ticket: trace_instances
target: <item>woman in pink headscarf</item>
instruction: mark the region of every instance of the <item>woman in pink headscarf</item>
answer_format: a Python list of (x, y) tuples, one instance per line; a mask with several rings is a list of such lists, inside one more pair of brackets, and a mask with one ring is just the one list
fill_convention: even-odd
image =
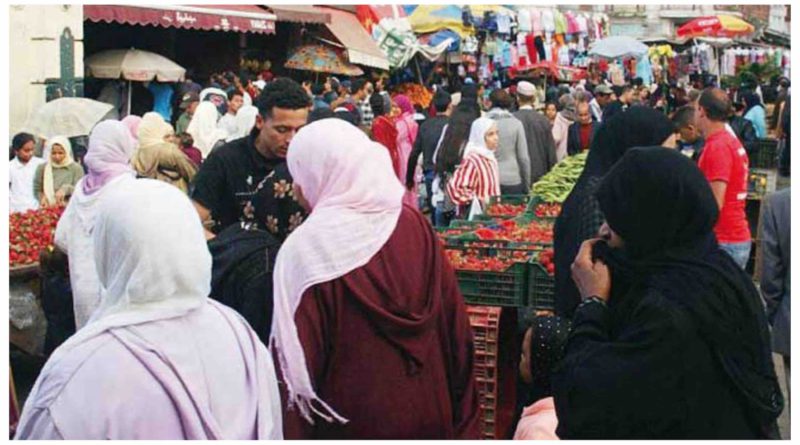
[[(410, 100), (407, 96), (401, 94), (394, 97), (393, 101), (400, 113), (395, 120), (398, 133), (397, 140), (397, 145), (399, 161), (399, 171), (396, 172), (401, 183), (405, 182), (407, 172), (408, 162), (418, 131), (418, 125), (414, 119), (415, 110)], [(406, 191), (402, 201), (418, 209), (417, 189), (416, 185), (412, 191)]]
[(133, 138), (138, 141), (138, 132), (139, 126), (142, 122), (142, 118), (138, 116), (134, 115), (129, 115), (124, 118), (121, 121), (129, 130)]
[(287, 393), (287, 404), (295, 409), (285, 410), (285, 433), (287, 439), (478, 439), (479, 403), (472, 369), (473, 347), (465, 306), (452, 270), (427, 219), (416, 209), (401, 203), (405, 187), (394, 177), (388, 151), (369, 139), (361, 130), (340, 119), (324, 119), (305, 126), (292, 140), (286, 161), (294, 182), (295, 197), (311, 212), (305, 222), (290, 234), (279, 251), (274, 270), (274, 309), (270, 343), (281, 367)]
[(76, 185), (72, 196), (56, 228), (54, 244), (68, 255), (76, 328), (79, 329), (86, 324), (91, 313), (97, 305), (99, 297), (99, 284), (95, 268), (92, 235), (99, 200), (110, 191), (118, 187), (128, 187), (135, 179), (135, 173), (128, 163), (137, 147), (128, 126), (121, 122), (113, 120), (107, 120), (98, 124), (92, 131), (89, 137), (88, 151), (84, 159), (88, 172)]

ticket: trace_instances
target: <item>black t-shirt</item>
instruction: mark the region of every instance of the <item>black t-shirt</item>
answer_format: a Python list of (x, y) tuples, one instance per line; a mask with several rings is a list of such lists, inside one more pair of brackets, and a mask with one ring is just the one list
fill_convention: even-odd
[(254, 194), (259, 183), (280, 164), (285, 163), (285, 159), (267, 159), (257, 152), (254, 144), (255, 132), (250, 136), (232, 141), (212, 151), (208, 158), (204, 161), (194, 180), (191, 197), (210, 211), (214, 224), (212, 230), (216, 234), (232, 224), (238, 223), (243, 217), (245, 207)]

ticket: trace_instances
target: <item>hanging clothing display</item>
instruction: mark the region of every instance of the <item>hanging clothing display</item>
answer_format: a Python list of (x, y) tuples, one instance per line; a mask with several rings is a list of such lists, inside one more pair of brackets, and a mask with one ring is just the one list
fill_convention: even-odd
[(498, 15), (496, 20), (497, 24), (497, 32), (501, 34), (511, 34), (511, 17), (507, 15), (502, 14)]
[(653, 72), (649, 57), (645, 56), (639, 59), (636, 65), (636, 70), (637, 76), (641, 78), (644, 85), (648, 86), (653, 83)]

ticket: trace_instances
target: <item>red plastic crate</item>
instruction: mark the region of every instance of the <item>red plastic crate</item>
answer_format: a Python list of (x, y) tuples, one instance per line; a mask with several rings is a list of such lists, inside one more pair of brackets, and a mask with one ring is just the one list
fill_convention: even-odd
[(488, 306), (467, 306), (475, 347), (474, 370), (481, 411), (481, 434), (483, 439), (506, 439), (512, 426), (515, 403), (516, 375), (519, 353), (518, 340), (515, 335), (516, 317), (516, 309)]

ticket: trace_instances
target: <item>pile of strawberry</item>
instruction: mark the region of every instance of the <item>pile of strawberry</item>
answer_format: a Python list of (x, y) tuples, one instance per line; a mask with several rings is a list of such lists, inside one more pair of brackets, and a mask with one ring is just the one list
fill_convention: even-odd
[(482, 240), (503, 240), (511, 242), (542, 243), (553, 243), (553, 224), (545, 222), (532, 222), (529, 224), (520, 226), (513, 220), (507, 220), (501, 222), (496, 226), (480, 228), (474, 232), (477, 237)]
[(536, 206), (534, 211), (535, 215), (539, 218), (554, 218), (559, 216), (562, 208), (561, 204), (555, 203), (543, 203)]
[(502, 272), (506, 270), (515, 263), (524, 262), (528, 261), (531, 256), (531, 252), (521, 251), (511, 251), (492, 256), (484, 255), (475, 250), (457, 250), (449, 249), (445, 251), (447, 257), (454, 269), (460, 270), (477, 271), (485, 271)]
[(537, 259), (539, 263), (543, 266), (549, 275), (554, 276), (555, 269), (554, 258), (554, 249), (546, 249), (538, 253)]
[(525, 204), (516, 205), (510, 204), (494, 204), (488, 208), (486, 213), (490, 216), (495, 217), (514, 217), (519, 215), (523, 213), (526, 209), (527, 205)]
[(10, 264), (11, 268), (28, 265), (38, 262), (40, 252), (53, 246), (54, 233), (58, 221), (65, 207), (51, 207), (18, 213), (11, 213), (10, 218), (9, 250)]

